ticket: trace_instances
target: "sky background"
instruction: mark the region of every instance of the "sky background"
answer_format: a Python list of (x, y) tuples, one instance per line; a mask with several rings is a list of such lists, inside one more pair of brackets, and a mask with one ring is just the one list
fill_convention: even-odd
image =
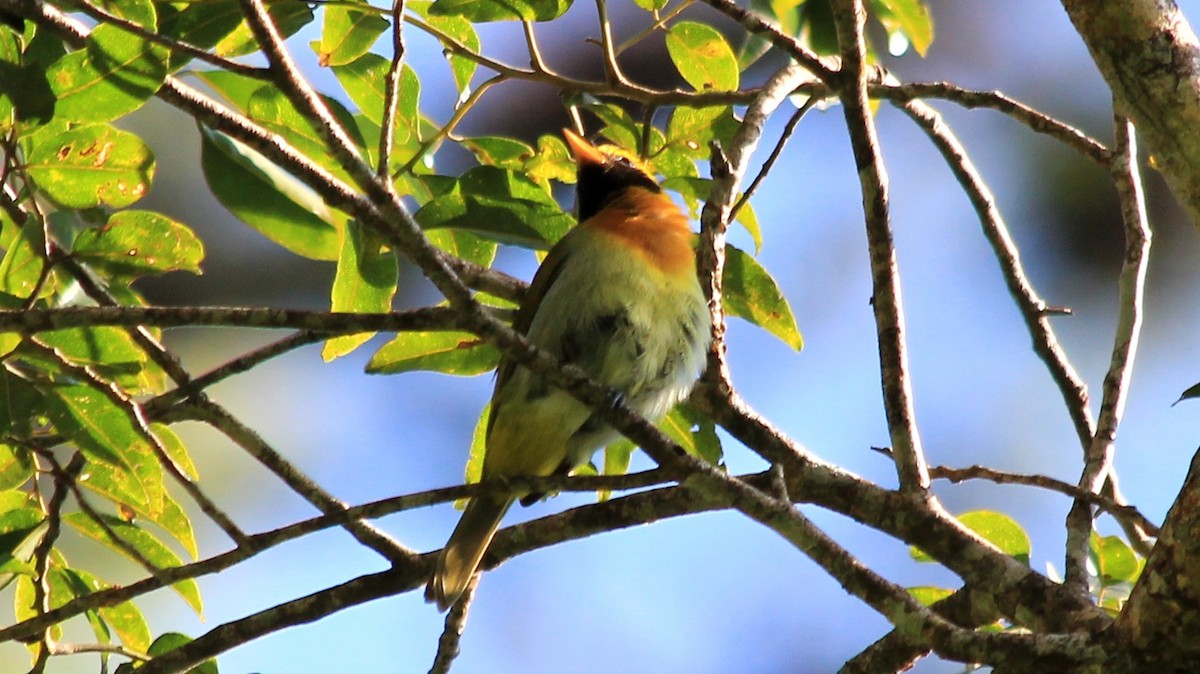
[[(473, 673), (630, 672), (829, 672), (887, 631), (887, 625), (776, 535), (734, 513), (687, 517), (562, 545), (514, 559), (483, 578), (454, 671)], [(877, 119), (888, 169), (907, 320), (917, 416), (930, 464), (991, 466), (1076, 481), (1080, 451), (1057, 390), (1037, 357), (969, 203), (923, 134), (899, 112), (883, 104)], [(840, 108), (808, 115), (754, 202), (766, 241), (759, 259), (786, 292), (806, 342), (799, 354), (743, 321), (731, 320), (729, 343), (733, 380), (751, 405), (813, 453), (883, 485), (895, 484), (892, 465), (870, 447), (889, 444), (882, 407), (861, 199)], [(492, 389), (490, 376), (462, 379), (418, 373), (384, 377), (361, 373), (372, 347), (328, 365), (316, 347), (290, 354), (216, 388), (213, 395), (330, 491), (351, 504), (460, 482), (473, 426)], [(1102, 170), (1001, 115), (936, 102), (990, 184), (1042, 298), (1076, 312), (1053, 323), (1074, 365), (1095, 393), (1107, 368), (1115, 318), (1121, 232), (1115, 197)], [(1142, 347), (1118, 444), (1117, 465), (1128, 498), (1157, 522), (1174, 499), (1200, 435), (1200, 403), (1170, 404), (1199, 379), (1200, 239), (1155, 174), (1146, 172), (1154, 239)], [(966, 87), (1000, 90), (1111, 142), (1111, 108), (1107, 90), (1059, 4), (1048, 0), (933, 0), (936, 38), (926, 59), (911, 54), (887, 63), (902, 81), (946, 80)], [(154, 190), (139, 207), (159, 209), (195, 227), (209, 249), (203, 278), (177, 275), (145, 289), (156, 302), (326, 307), (333, 266), (298, 260), (235, 221), (208, 195), (198, 168), (198, 139), (187, 117), (154, 103), (127, 121), (155, 148), (159, 170)], [(425, 672), (432, 660), (443, 618), (415, 592), (371, 603), (246, 645), (220, 657), (221, 672)], [(202, 623), (168, 590), (142, 601), (154, 627), (195, 634), (270, 606), (385, 567), (380, 559), (335, 530), (279, 547), (223, 574), (199, 579), (208, 610)], [(248, 531), (267, 531), (315, 512), (214, 432), (193, 425), (181, 427), (209, 491)], [(1033, 566), (1060, 568), (1066, 498), (1024, 488), (940, 483), (935, 488), (952, 513), (988, 507), (1015, 516), (1033, 539)], [(503, 87), (459, 127), (463, 135), (554, 133), (566, 120), (552, 92), (529, 84)], [(807, 506), (804, 512), (868, 564), (899, 584), (957, 586), (951, 574), (912, 561), (906, 546), (835, 515)], [(582, 40), (595, 34), (593, 4), (579, 1), (558, 25), (538, 29), (548, 61), (573, 75), (596, 75)], [(278, 335), (224, 330), (175, 330), (167, 335), (192, 372), (201, 372)], [(409, 60), (422, 76), (422, 112), (439, 121), (446, 119), (455, 94), (438, 46), (409, 29)], [(426, 551), (441, 546), (458, 516), (448, 505), (384, 518), (378, 524), (407, 546)], [(519, 28), (489, 25), (481, 33), (485, 50), (509, 62), (523, 63)], [(628, 70), (652, 82), (671, 83), (661, 47), (631, 52)], [(82, 544), (66, 552), (110, 566), (102, 575), (117, 583), (140, 577), (130, 566)], [(331, 92), (337, 84), (311, 57), (309, 31), (290, 42), (318, 87)], [(437, 301), (428, 284), (408, 269), (396, 306), (414, 306)], [(588, 496), (567, 495), (509, 514), (510, 522), (589, 502)], [(726, 462), (733, 473), (762, 470), (762, 461), (726, 437)], [(639, 31), (647, 15), (615, 2), (617, 40)], [(518, 250), (500, 256), (506, 271), (529, 279), (534, 256)], [(52, 672), (95, 672), (95, 655), (54, 660)], [(201, 550), (208, 556), (229, 547), (215, 528), (199, 525)], [(27, 660), (19, 647), (0, 647), (0, 671), (22, 671)], [(961, 665), (925, 662), (916, 672), (956, 672)], [(1200, 0), (1178, 3), (1191, 20), (1200, 18)], [(769, 125), (763, 145), (776, 139), (788, 114)], [(441, 170), (455, 173), (466, 166), (451, 152)], [(696, 8), (687, 17), (711, 21), (713, 12)]]

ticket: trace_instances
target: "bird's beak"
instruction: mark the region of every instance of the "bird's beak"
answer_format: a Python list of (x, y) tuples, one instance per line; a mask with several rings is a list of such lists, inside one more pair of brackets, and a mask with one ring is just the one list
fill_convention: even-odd
[(591, 165), (602, 165), (608, 162), (608, 158), (593, 145), (570, 129), (564, 128), (563, 135), (567, 143), (578, 166)]

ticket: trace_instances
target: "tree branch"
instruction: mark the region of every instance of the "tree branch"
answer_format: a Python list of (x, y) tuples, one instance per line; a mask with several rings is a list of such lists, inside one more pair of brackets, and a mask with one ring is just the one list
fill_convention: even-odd
[(927, 490), (929, 481), (920, 435), (915, 420), (905, 334), (904, 314), (899, 273), (890, 221), (887, 171), (879, 151), (878, 139), (867, 96), (866, 49), (863, 33), (866, 15), (861, 0), (836, 0), (833, 4), (843, 69), (837, 82), (856, 163), (862, 194), (873, 283), (872, 303), (876, 324), (884, 403), (901, 488), (910, 492)]

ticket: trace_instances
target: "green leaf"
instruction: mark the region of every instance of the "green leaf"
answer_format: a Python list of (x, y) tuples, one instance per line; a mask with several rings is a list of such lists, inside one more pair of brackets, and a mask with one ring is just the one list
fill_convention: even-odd
[(130, 279), (147, 274), (156, 274), (171, 271), (186, 271), (196, 274), (201, 274), (200, 263), (205, 253), (201, 240), (186, 226), (161, 214), (148, 211), (128, 210), (114, 213), (103, 227), (87, 229), (80, 233), (73, 244), (72, 255), (102, 272)]
[(953, 594), (953, 590), (934, 586), (918, 586), (906, 588), (909, 594), (921, 604), (925, 606), (929, 606)]
[(39, 338), (43, 343), (56, 349), (70, 362), (91, 367), (104, 377), (116, 382), (125, 390), (140, 394), (160, 393), (165, 387), (166, 377), (159, 366), (151, 361), (135, 342), (126, 329), (108, 326), (59, 329), (43, 333)]
[(521, 170), (525, 164), (536, 156), (534, 148), (522, 141), (510, 138), (494, 136), (485, 136), (465, 139), (461, 142), (462, 147), (472, 153), (480, 165), (489, 165), (506, 169)]
[[(469, 484), (478, 483), (481, 479), (483, 462), (486, 449), (486, 438), (491, 408), (490, 400), (482, 410), (479, 418), (473, 430), (464, 476), (464, 483)], [(454, 507), (459, 510), (464, 509), (469, 499), (459, 499), (454, 502)]]
[[(1172, 406), (1184, 400), (1200, 398), (1200, 383), (1197, 383), (1184, 391), (1178, 400), (1173, 403)], [(0, 266), (0, 270), (4, 269)]]
[[(395, 254), (381, 239), (354, 222), (350, 222), (343, 230), (343, 239), (331, 296), (331, 311), (384, 313), (391, 309), (391, 303), (396, 291), (398, 276), (398, 268)], [(371, 339), (374, 333), (360, 333), (331, 338), (327, 341), (322, 353), (324, 360), (328, 362), (349, 353), (363, 343)]]
[(251, 99), (255, 92), (262, 88), (270, 85), (265, 83), (261, 80), (237, 73), (218, 70), (205, 70), (189, 73), (194, 77), (213, 89), (224, 102), (237, 111), (247, 115)]
[(450, 331), (435, 331), (431, 332), (402, 332), (375, 353), (366, 367), (366, 372), (374, 374), (392, 374), (420, 370), (428, 370), (462, 376), (472, 376), (493, 370), (499, 362), (499, 351), (470, 333)]
[(650, 12), (656, 12), (664, 8), (671, 0), (633, 0), (638, 7)]
[[(262, 86), (251, 95), (247, 107), (247, 115), (267, 129), (278, 134), (303, 154), (330, 171), (336, 177), (348, 183), (354, 182), (341, 161), (334, 157), (322, 135), (306, 114), (299, 111), (276, 86)], [(357, 125), (348, 110), (336, 100), (325, 97), (322, 101), (359, 148), (363, 147), (363, 139), (355, 136), (357, 132)]]
[(511, 243), (525, 247), (544, 249), (563, 235), (574, 222), (574, 218), (566, 214), (542, 187), (519, 172), (487, 166), (470, 169), (458, 179), (450, 190), (436, 197), (416, 213), (416, 219), (424, 229), (453, 228), (466, 230), (503, 243)]
[[(689, 210), (691, 219), (697, 219), (700, 214), (700, 207), (701, 201), (706, 200), (712, 189), (712, 179), (693, 177), (676, 177), (665, 180), (662, 184), (663, 189), (677, 192), (683, 199)], [(754, 242), (756, 252), (762, 249), (762, 236), (756, 213), (748, 201), (736, 214), (734, 221), (743, 226)]]
[(699, 108), (683, 106), (675, 107), (668, 122), (666, 136), (668, 143), (680, 145), (691, 156), (698, 158), (708, 158), (709, 154), (708, 141), (712, 139), (714, 126), (723, 115), (730, 114), (731, 106), (712, 106)]
[[(391, 67), (391, 62), (375, 54), (367, 54), (352, 63), (333, 67), (332, 70), (350, 98), (365, 118), (377, 126), (382, 123), (388, 73)], [(401, 72), (393, 134), (393, 160), (397, 163), (406, 162), (420, 146), (420, 131), (422, 120), (419, 111), (420, 81), (416, 73), (408, 65), (404, 65)]]
[[(0, 262), (0, 292), (15, 297), (23, 299), (27, 298), (35, 291), (45, 265), (44, 247), (44, 232), (39, 222), (34, 218), (28, 218), (24, 225), (18, 228), (9, 222), (0, 230), (6, 237), (11, 234), (4, 257)], [(56, 272), (51, 272), (51, 276), (41, 289), (40, 295), (44, 296), (57, 288)]]
[(118, 208), (134, 203), (148, 192), (155, 170), (155, 163), (151, 151), (139, 137), (106, 124), (85, 124), (46, 138), (40, 138), (27, 157), (27, 171), (43, 194), (64, 207), (76, 209), (84, 209), (105, 205)]
[(578, 106), (589, 111), (605, 124), (600, 134), (624, 150), (636, 154), (641, 145), (642, 130), (638, 123), (621, 107), (617, 105), (594, 100), (587, 100)]
[(733, 91), (739, 87), (739, 70), (738, 63), (729, 44), (717, 30), (707, 25), (689, 21), (682, 21), (671, 27), (666, 33), (666, 45), (672, 60), (685, 80), (698, 91), (714, 90)]
[[(151, 636), (148, 624), (140, 610), (129, 600), (119, 604), (99, 608), (97, 612), (102, 624), (112, 628), (125, 647), (144, 654), (151, 645)], [(76, 568), (62, 568), (62, 573), (68, 578), (73, 590), (77, 596), (84, 596), (109, 588), (110, 584), (83, 570)]]
[[(1031, 543), (1027, 534), (1017, 522), (1004, 513), (985, 510), (965, 512), (957, 517), (962, 524), (995, 546), (1002, 552), (1015, 558), (1025, 564), (1029, 564), (1031, 549)], [(912, 547), (909, 552), (915, 560), (921, 562), (930, 562), (934, 560), (916, 547)]]
[(538, 140), (536, 153), (525, 164), (525, 175), (544, 188), (549, 188), (549, 181), (554, 180), (569, 184), (576, 183), (576, 165), (565, 143), (558, 136), (543, 135)]
[[(428, 22), (434, 28), (473, 52), (481, 52), (481, 43), (475, 28), (469, 20), (458, 16), (445, 16), (432, 14), (428, 11), (432, 3), (423, 1), (408, 2), (409, 7)], [(466, 91), (477, 68), (477, 62), (451, 52), (447, 58), (459, 92), (462, 93)]]
[(1090, 548), (1093, 561), (1102, 584), (1106, 586), (1119, 583), (1136, 581), (1138, 575), (1141, 569), (1137, 556), (1129, 545), (1123, 540), (1116, 536), (1108, 536), (1102, 537), (1093, 530), (1090, 540)]
[[(167, 653), (191, 642), (191, 638), (185, 635), (177, 633), (166, 633), (155, 639), (148, 652), (149, 655), (156, 657)], [(216, 661), (210, 659), (188, 670), (185, 674), (219, 674)], [(118, 670), (117, 674), (126, 674)], [(130, 674), (134, 671), (131, 667)]]
[(520, 20), (539, 21), (548, 21), (559, 17), (570, 7), (570, 0), (436, 0), (429, 9), (429, 16), (459, 16), (473, 23)]
[(0, 437), (29, 438), (34, 428), (41, 423), (36, 420), (42, 414), (41, 409), (42, 405), (41, 396), (29, 381), (12, 373), (5, 369), (0, 369)]
[[(871, 0), (870, 6), (876, 17), (887, 33), (890, 41), (894, 35), (901, 34), (921, 56), (925, 56), (933, 40), (934, 32), (932, 18), (923, 0)], [(889, 52), (898, 57), (904, 50), (895, 50), (889, 44)]]
[(489, 267), (494, 261), (498, 246), (495, 242), (489, 241), (467, 231), (451, 229), (439, 229), (426, 232), (426, 236), (433, 245), (446, 252), (459, 258), (479, 265), (483, 267)]
[(344, 216), (329, 207), (311, 190), (257, 152), (235, 140), (213, 131), (202, 129), (202, 166), (210, 189), (226, 208), (257, 231), (292, 252), (307, 258), (321, 260), (337, 260), (339, 248), (339, 234)]
[(390, 24), (376, 11), (372, 11), (368, 4), (360, 1), (352, 4), (326, 5), (321, 40), (313, 42), (312, 46), (318, 57), (318, 63), (323, 67), (347, 64), (366, 54)]
[(799, 350), (803, 347), (803, 340), (788, 302), (772, 277), (758, 263), (753, 257), (732, 246), (727, 246), (726, 251), (726, 263), (723, 276), (724, 294), (724, 308), (729, 315), (740, 317), (776, 336), (790, 347)]
[[(165, 569), (182, 565), (182, 561), (174, 552), (155, 537), (141, 528), (115, 517), (105, 515), (100, 518), (109, 530), (156, 567)], [(125, 547), (114, 542), (102, 526), (85, 513), (73, 512), (62, 516), (63, 521), (81, 534), (102, 544), (125, 557), (137, 561)], [(203, 605), (198, 586), (194, 580), (187, 579), (175, 582), (172, 587), (198, 615), (203, 616)]]
[[(106, 396), (90, 386), (78, 384), (51, 386), (45, 398), (48, 417), (58, 431), (75, 443), (98, 469), (110, 468), (109, 478), (117, 500), (157, 513), (161, 511), (164, 492), (161, 468), (145, 436), (136, 428), (126, 412)], [(84, 479), (84, 486), (93, 487)]]
[[(206, 49), (211, 49), (241, 25), (243, 20), (243, 15), (237, 0), (206, 0), (202, 2), (193, 2), (179, 8), (165, 3), (159, 31), (163, 36)], [(181, 51), (171, 51), (169, 59), (169, 70), (173, 72), (182, 67), (192, 60), (191, 56)]]
[(0, 443), (0, 490), (15, 489), (24, 485), (33, 477), (33, 466), (31, 458), (27, 451), (5, 443)]
[(91, 123), (108, 122), (136, 110), (159, 90), (167, 74), (167, 51), (165, 47), (111, 25), (103, 24), (96, 27), (88, 37), (86, 49), (67, 54), (49, 68), (47, 78), (57, 101), (54, 114), (57, 119)]
[(32, 574), (33, 570), (29, 565), (36, 547), (41, 540), (47, 528), (44, 515), (40, 510), (23, 505), (28, 502), (26, 495), (19, 492), (3, 492), (7, 507), (0, 515), (0, 587), (8, 586), (15, 574)]
[(719, 465), (724, 453), (715, 430), (715, 424), (709, 419), (695, 410), (685, 405), (679, 405), (667, 414), (659, 426), (667, 435), (691, 455), (696, 456), (713, 465)]
[[(293, 0), (266, 0), (265, 4), (274, 25), (283, 37), (291, 36), (315, 19), (310, 3)], [(246, 55), (260, 50), (257, 41), (248, 25), (242, 22), (238, 27), (218, 42), (213, 50), (220, 56), (231, 57)], [(218, 6), (222, 11), (226, 8), (222, 6), (227, 0), (204, 0), (203, 4), (222, 2)], [(233, 0), (234, 9), (240, 13), (239, 2)]]

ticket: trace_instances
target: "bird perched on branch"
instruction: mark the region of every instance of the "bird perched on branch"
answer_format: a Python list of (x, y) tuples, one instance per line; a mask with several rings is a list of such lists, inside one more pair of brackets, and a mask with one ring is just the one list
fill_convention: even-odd
[[(577, 225), (552, 248), (534, 277), (512, 327), (563, 362), (576, 365), (594, 379), (621, 391), (625, 404), (655, 422), (690, 392), (702, 367), (710, 336), (707, 304), (699, 284), (689, 219), (636, 161), (596, 147), (569, 130), (563, 130), (577, 166)], [(487, 428), (482, 480), (567, 473), (588, 462), (596, 450), (617, 439), (619, 433), (595, 417), (589, 407), (520, 366), (505, 360), (498, 369)], [(456, 602), (473, 576), (504, 514), (518, 497), (526, 505), (540, 498), (539, 494), (510, 493), (472, 498), (440, 556), (425, 595), (443, 611)]]

